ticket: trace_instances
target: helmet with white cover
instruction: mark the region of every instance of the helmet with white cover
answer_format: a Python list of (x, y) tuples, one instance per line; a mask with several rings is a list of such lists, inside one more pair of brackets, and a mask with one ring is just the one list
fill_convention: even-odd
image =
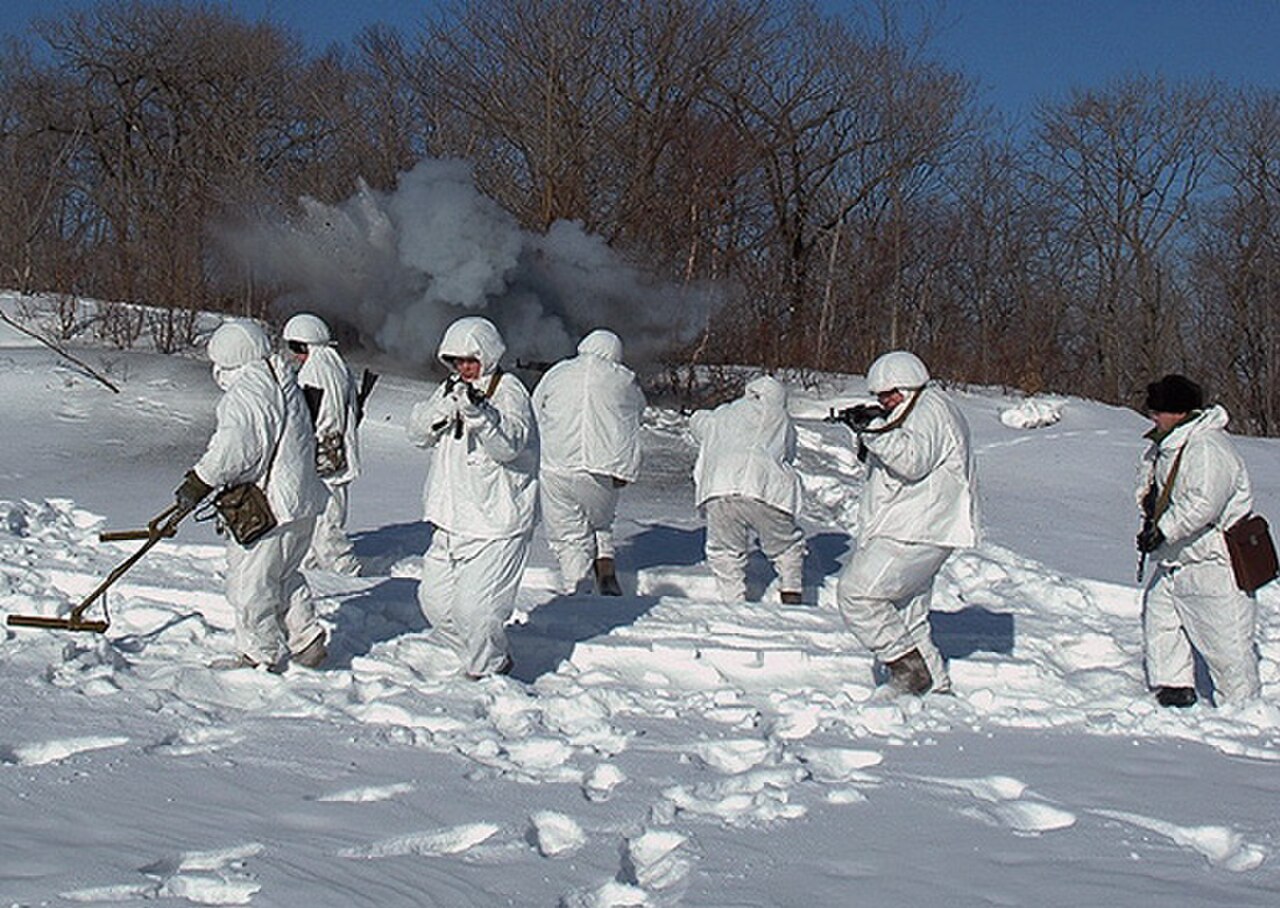
[(291, 317), (286, 323), (283, 330), (283, 337), (286, 342), (295, 342), (321, 345), (330, 343), (331, 335), (327, 324), (319, 317), (310, 313), (300, 313)]
[(209, 341), (207, 349), (210, 360), (218, 367), (225, 369), (236, 368), (257, 360), (266, 359), (271, 353), (270, 343), (265, 332), (254, 322), (241, 319), (231, 319), (222, 323), (214, 332)]
[(912, 389), (922, 387), (930, 381), (930, 375), (924, 363), (915, 355), (906, 351), (892, 351), (882, 355), (873, 362), (867, 373), (867, 386), (869, 391), (875, 395), (898, 389)]

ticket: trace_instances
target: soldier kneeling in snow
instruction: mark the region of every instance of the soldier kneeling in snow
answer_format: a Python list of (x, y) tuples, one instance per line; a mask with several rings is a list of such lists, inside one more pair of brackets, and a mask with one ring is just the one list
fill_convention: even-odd
[(908, 693), (949, 692), (951, 684), (943, 658), (932, 640), (928, 614), (935, 576), (954, 548), (977, 544), (975, 473), (967, 422), (953, 401), (940, 390), (929, 385), (930, 375), (922, 360), (907, 351), (894, 351), (877, 358), (867, 373), (868, 390), (876, 394), (883, 412), (853, 425), (869, 471), (861, 497), (858, 548), (841, 573), (838, 584), (838, 606), (850, 629), (889, 671), (891, 687)]
[(234, 612), (237, 656), (214, 667), (279, 667), (290, 653), (293, 663), (316, 668), (327, 656), (325, 632), (317, 622), (308, 586), (299, 569), (311, 539), (316, 516), (324, 510), (329, 494), (314, 470), (314, 438), (303, 395), (286, 363), (271, 355), (270, 342), (262, 329), (252, 322), (231, 319), (216, 330), (207, 344), (215, 381), (225, 392), (217, 407), (217, 426), (205, 452), (175, 492), (178, 508), (190, 511), (214, 489), (233, 492), (240, 501), (259, 500), (257, 528), (239, 541), (234, 528), (228, 533), (226, 597)]

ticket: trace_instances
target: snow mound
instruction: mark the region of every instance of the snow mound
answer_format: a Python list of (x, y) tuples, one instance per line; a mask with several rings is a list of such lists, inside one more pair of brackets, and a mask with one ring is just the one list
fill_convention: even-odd
[(1022, 429), (1034, 429), (1048, 426), (1058, 423), (1062, 416), (1063, 402), (1059, 400), (1050, 400), (1035, 398), (1027, 398), (1015, 406), (1004, 410), (1000, 414), (1000, 422), (1009, 428)]

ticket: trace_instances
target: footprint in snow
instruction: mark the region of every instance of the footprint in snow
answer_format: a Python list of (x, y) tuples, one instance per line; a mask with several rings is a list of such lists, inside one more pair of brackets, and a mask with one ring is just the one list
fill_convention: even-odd
[(175, 757), (198, 755), (212, 753), (239, 742), (243, 737), (240, 733), (230, 729), (215, 727), (187, 729), (167, 737), (161, 741), (145, 748), (146, 752)]
[(872, 778), (862, 771), (878, 765), (883, 761), (883, 755), (879, 751), (834, 747), (805, 746), (798, 750), (799, 758), (816, 781), (831, 783), (843, 783), (856, 780), (871, 781)]
[(1240, 833), (1225, 826), (1209, 825), (1188, 827), (1127, 812), (1097, 809), (1090, 811), (1096, 815), (1116, 820), (1151, 831), (1172, 841), (1179, 846), (1196, 851), (1206, 858), (1210, 864), (1234, 872), (1241, 872), (1253, 870), (1260, 866), (1268, 855), (1267, 848), (1247, 842)]
[(398, 796), (415, 790), (415, 785), (411, 783), (398, 783), (382, 786), (367, 786), (348, 789), (316, 797), (315, 800), (321, 802), (361, 803), (391, 800)]
[(683, 882), (691, 871), (696, 859), (690, 847), (690, 841), (687, 836), (671, 830), (648, 830), (638, 836), (624, 840), (621, 850), (621, 866), (616, 882), (638, 886), (646, 890), (669, 890)]
[(92, 887), (60, 893), (61, 897), (70, 901), (97, 904), (171, 898), (178, 898), (202, 905), (247, 905), (262, 886), (253, 875), (245, 871), (245, 862), (265, 850), (263, 844), (252, 842), (216, 850), (184, 852), (175, 858), (164, 859), (142, 867), (138, 871), (152, 878), (149, 882)]
[(339, 856), (358, 859), (373, 859), (414, 854), (432, 856), (460, 854), (486, 841), (499, 832), (501, 827), (491, 823), (472, 823), (437, 830), (412, 833), (381, 840), (368, 845), (344, 849), (338, 852)]
[(922, 777), (923, 782), (966, 792), (985, 804), (963, 812), (1009, 828), (1018, 834), (1032, 835), (1072, 827), (1076, 821), (1075, 814), (1043, 802), (1024, 798), (1027, 788), (1026, 783), (1014, 778), (999, 775), (977, 778), (950, 778)]
[(714, 769), (727, 774), (737, 774), (758, 766), (770, 756), (771, 748), (768, 742), (757, 738), (749, 738), (710, 742), (697, 745), (693, 753), (694, 758)]
[(586, 836), (579, 824), (567, 815), (552, 811), (538, 811), (531, 816), (526, 838), (538, 851), (543, 857), (560, 857), (577, 851), (586, 842)]
[(111, 736), (70, 738), (18, 745), (10, 748), (0, 748), (0, 762), (13, 765), (32, 766), (54, 763), (80, 753), (115, 747), (128, 743), (128, 737)]
[(594, 767), (585, 777), (582, 783), (582, 791), (587, 800), (594, 802), (603, 802), (611, 796), (613, 791), (626, 777), (624, 773), (613, 764), (603, 763)]

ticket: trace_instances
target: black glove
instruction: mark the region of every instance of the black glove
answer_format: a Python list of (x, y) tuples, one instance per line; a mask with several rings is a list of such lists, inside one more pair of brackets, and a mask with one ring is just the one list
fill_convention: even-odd
[(1154, 551), (1164, 544), (1165, 537), (1161, 530), (1156, 526), (1152, 525), (1143, 528), (1136, 538), (1136, 545), (1140, 553), (1148, 554)]
[(214, 489), (198, 477), (194, 470), (189, 470), (184, 476), (183, 482), (175, 491), (175, 499), (179, 510), (186, 511), (193, 510)]

